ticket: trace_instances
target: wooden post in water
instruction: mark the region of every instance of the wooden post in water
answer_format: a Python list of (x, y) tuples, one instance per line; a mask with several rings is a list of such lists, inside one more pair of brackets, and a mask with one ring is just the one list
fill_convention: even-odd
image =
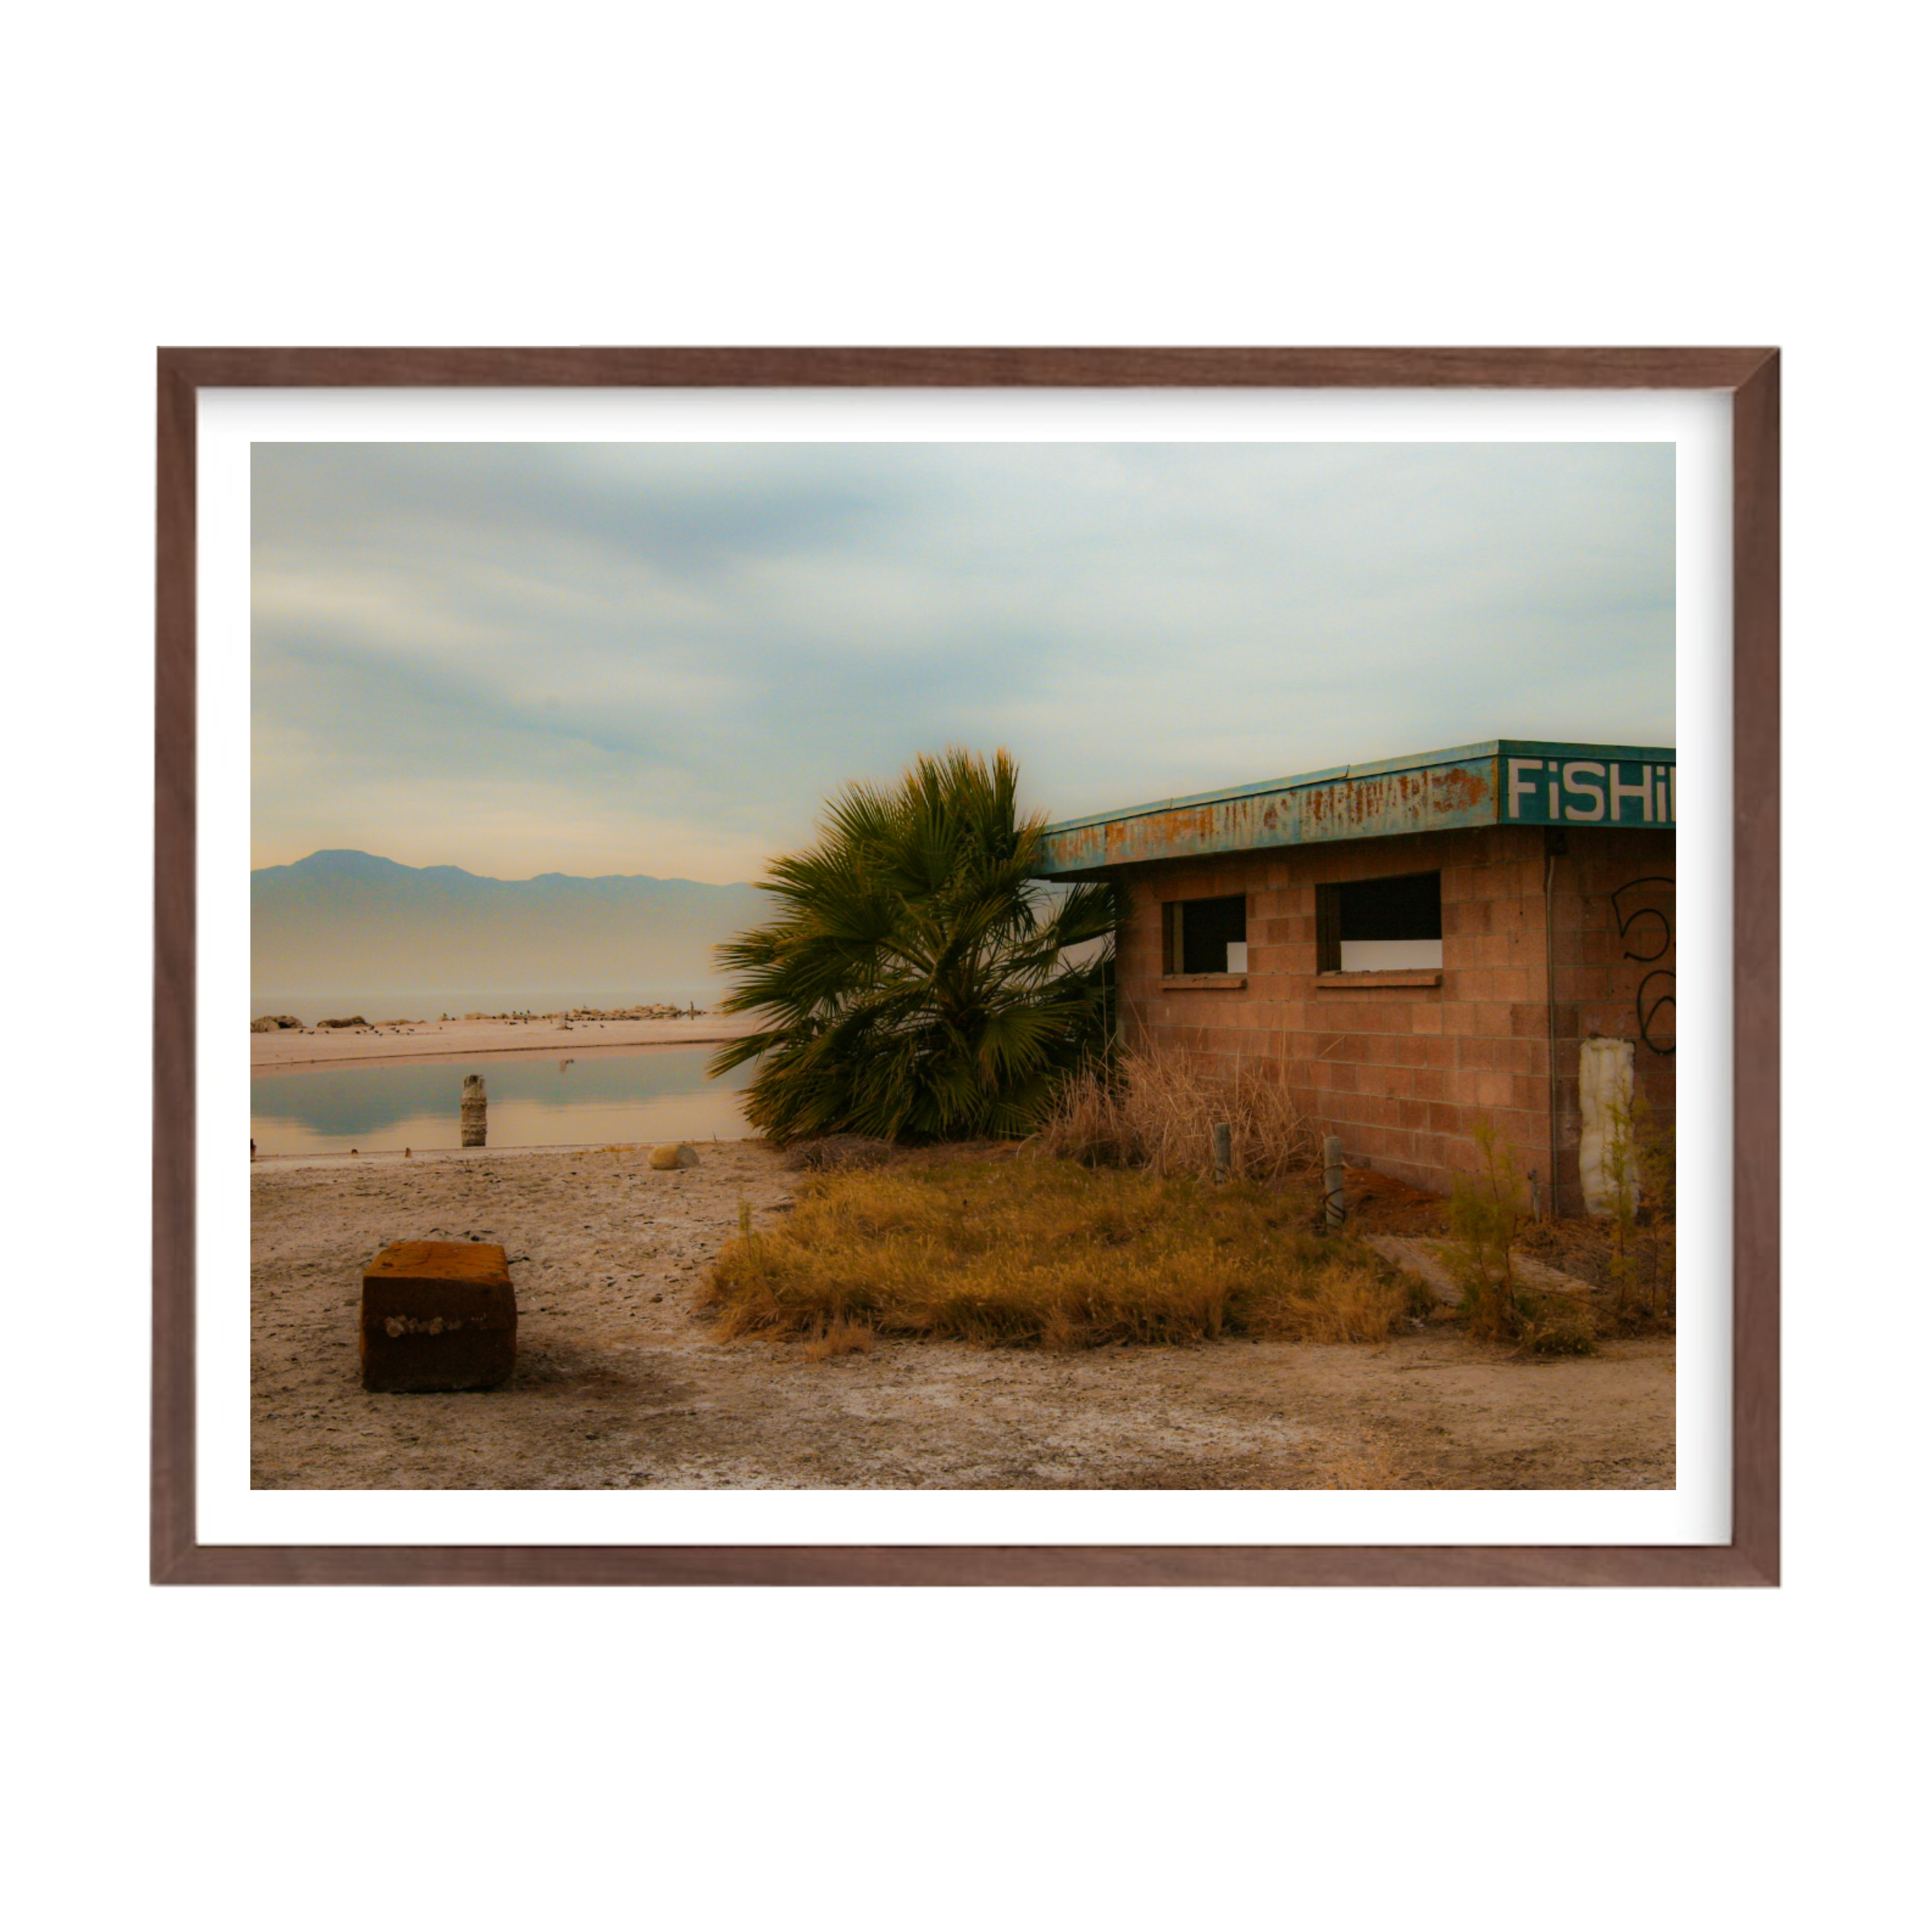
[(487, 1122), (487, 1102), (484, 1082), (481, 1076), (472, 1075), (464, 1076), (460, 1106), (460, 1144), (463, 1148), (483, 1147), (486, 1144)]
[(1330, 1231), (1339, 1230), (1344, 1224), (1346, 1210), (1344, 1194), (1346, 1181), (1344, 1149), (1339, 1136), (1328, 1136), (1323, 1141), (1324, 1180), (1326, 1227)]

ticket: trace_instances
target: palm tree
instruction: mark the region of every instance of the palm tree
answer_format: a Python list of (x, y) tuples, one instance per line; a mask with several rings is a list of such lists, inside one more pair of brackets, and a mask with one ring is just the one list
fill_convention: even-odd
[[(760, 1014), (766, 1024), (713, 1056), (712, 1076), (754, 1059), (760, 1063), (745, 1100), (748, 1119), (778, 1144), (836, 1132), (909, 1140), (1016, 1136), (1033, 1130), (1064, 1073), (1106, 1048), (1112, 1010), (1113, 935), (1124, 910), (1120, 888), (1111, 883), (1058, 889), (1030, 878), (1045, 820), (1018, 818), (1014, 761), (956, 750), (919, 759), (896, 787), (849, 784), (831, 804), (814, 848), (776, 860), (763, 885), (781, 904), (777, 918), (718, 947), (719, 963), (736, 980), (723, 1010)], [(1064, 956), (1094, 942), (1091, 954), (1074, 963)]]

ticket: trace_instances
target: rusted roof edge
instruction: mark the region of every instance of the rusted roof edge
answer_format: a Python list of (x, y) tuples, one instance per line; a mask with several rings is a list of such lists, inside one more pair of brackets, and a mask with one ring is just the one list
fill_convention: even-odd
[(1495, 755), (1504, 747), (1504, 741), (1488, 741), (1471, 745), (1403, 756), (1381, 761), (1333, 767), (1238, 787), (1225, 788), (1201, 794), (1176, 796), (1052, 823), (1044, 828), (1046, 836), (1095, 825), (1124, 821), (1174, 810), (1301, 789), (1357, 777), (1383, 774)]
[(1043, 830), (1043, 836), (1158, 814), (1174, 810), (1214, 805), (1271, 794), (1306, 790), (1319, 785), (1501, 756), (1614, 758), (1627, 761), (1675, 762), (1675, 747), (1646, 747), (1555, 741), (1490, 740), (1286, 776), (1252, 784), (1165, 799), (1050, 823)]

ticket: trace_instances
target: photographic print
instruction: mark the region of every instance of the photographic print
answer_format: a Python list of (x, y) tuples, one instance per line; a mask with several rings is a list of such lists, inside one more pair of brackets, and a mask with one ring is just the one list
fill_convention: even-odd
[[(260, 1497), (604, 1496), (923, 1501), (938, 1534), (976, 1493), (1055, 1510), (1200, 1510), (1196, 1544), (1244, 1498), (1430, 1510), (1452, 1498), (1642, 1510), (1679, 1487), (1678, 1323), (1722, 1340), (1722, 1288), (1678, 1288), (1678, 1000), (1706, 1036), (1717, 921), (1678, 906), (1680, 450), (1664, 436), (872, 435), (258, 436), (248, 442), (248, 1491)], [(1389, 1519), (1391, 1544), (1424, 1540), (1426, 1514)], [(1685, 784), (1709, 827), (1710, 759)]]
[(257, 446), (252, 476), (255, 1482), (304, 1486), (1650, 1487), (1673, 1481), (1674, 450), (1661, 445), (329, 445)]

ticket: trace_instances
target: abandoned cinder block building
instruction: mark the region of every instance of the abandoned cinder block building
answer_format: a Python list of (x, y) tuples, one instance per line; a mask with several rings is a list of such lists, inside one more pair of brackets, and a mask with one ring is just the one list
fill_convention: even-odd
[(1497, 740), (1142, 806), (1050, 826), (1037, 871), (1049, 879), (1118, 877), (1128, 884), (1131, 909), (1118, 952), (1122, 1028), (1127, 1043), (1178, 1048), (1227, 1070), (1266, 1063), (1355, 1161), (1438, 1192), (1478, 1164), (1473, 1127), (1485, 1115), (1558, 1212), (1580, 1213), (1598, 1191), (1592, 1146), (1604, 1128), (1604, 1096), (1641, 1096), (1660, 1126), (1674, 1118), (1675, 754), (1673, 748)]

